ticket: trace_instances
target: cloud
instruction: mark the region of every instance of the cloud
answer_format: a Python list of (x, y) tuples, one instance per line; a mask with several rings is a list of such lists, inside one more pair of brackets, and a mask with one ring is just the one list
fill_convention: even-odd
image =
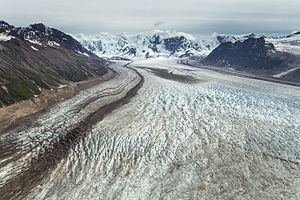
[(165, 22), (161, 21), (154, 23), (154, 27), (156, 28), (160, 28), (161, 26), (165, 24)]
[(259, 0), (228, 0), (224, 1), (216, 0), (187, 0), (183, 1), (165, 0), (129, 0), (125, 1), (121, 0), (113, 0), (105, 1), (91, 0), (87, 1), (77, 0), (68, 1), (54, 0), (48, 1), (42, 0), (29, 0), (25, 1), (13, 0), (1, 2), (1, 9), (0, 18), (16, 26), (25, 26), (32, 23), (39, 22), (43, 22), (50, 26), (62, 29), (64, 31), (76, 34), (82, 32), (86, 33), (109, 32), (119, 33), (122, 32), (137, 32), (154, 29), (171, 29), (180, 31), (204, 33), (221, 32), (264, 32), (283, 31), (290, 32), (294, 30), (300, 30), (300, 23), (299, 25), (300, 14), (299, 10), (300, 4), (300, 0), (288, 0), (283, 3), (279, 0), (267, 0), (263, 1)]

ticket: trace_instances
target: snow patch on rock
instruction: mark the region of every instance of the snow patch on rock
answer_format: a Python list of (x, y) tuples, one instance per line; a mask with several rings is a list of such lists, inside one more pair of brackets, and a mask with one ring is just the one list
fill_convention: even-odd
[(54, 47), (58, 47), (61, 45), (57, 43), (58, 42), (52, 41), (48, 41), (47, 44), (49, 46)]
[(85, 56), (89, 57), (89, 55), (85, 52), (76, 51), (76, 53), (78, 53)]
[(272, 76), (275, 78), (281, 78), (281, 77), (286, 75), (296, 70), (300, 69), (300, 67), (296, 67), (296, 68), (291, 69), (280, 73)]
[(34, 50), (37, 51), (39, 50), (33, 46), (30, 47)]
[(4, 41), (4, 42), (8, 41), (12, 39), (15, 39), (15, 37), (7, 34), (5, 33), (3, 34), (2, 32), (0, 35), (0, 41)]

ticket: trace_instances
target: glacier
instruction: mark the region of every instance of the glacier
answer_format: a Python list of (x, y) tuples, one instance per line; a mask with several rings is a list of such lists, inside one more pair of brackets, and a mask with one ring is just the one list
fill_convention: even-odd
[[(213, 199), (298, 199), (300, 195), (300, 91), (298, 87), (234, 76), (178, 64), (178, 60), (169, 58), (154, 58), (133, 62), (129, 66), (137, 70), (144, 78), (144, 85), (130, 102), (116, 109), (88, 131), (87, 135), (78, 142), (65, 159), (61, 160), (55, 169), (29, 194), (28, 199)], [(191, 76), (200, 81), (192, 83), (168, 79), (156, 75), (149, 69), (158, 70), (165, 69), (168, 73), (183, 76)]]

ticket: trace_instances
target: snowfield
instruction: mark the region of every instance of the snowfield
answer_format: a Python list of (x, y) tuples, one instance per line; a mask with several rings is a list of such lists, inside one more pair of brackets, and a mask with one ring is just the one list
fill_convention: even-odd
[(298, 55), (300, 54), (300, 35), (292, 35), (291, 37), (287, 38), (270, 38), (266, 41), (273, 43), (278, 51), (281, 51), (290, 53)]
[[(297, 87), (233, 76), (177, 64), (176, 60), (160, 58), (131, 63), (129, 66), (136, 69), (144, 78), (144, 84), (137, 94), (129, 103), (119, 107), (101, 121), (93, 126), (71, 151), (41, 183), (31, 191), (27, 199), (300, 199), (300, 89)], [(65, 129), (78, 121), (102, 102), (92, 103), (78, 114), (73, 113), (72, 108), (91, 95), (102, 92), (100, 88), (95, 87), (54, 108), (37, 120), (38, 125), (20, 133), (17, 131), (9, 134), (16, 134), (25, 145), (32, 137), (43, 144), (59, 136), (60, 132), (52, 133), (52, 126)], [(0, 178), (2, 185), (7, 176), (13, 176), (11, 171)], [(188, 76), (198, 81), (192, 83), (183, 81)], [(124, 70), (120, 75), (130, 72), (115, 65), (115, 70)], [(109, 81), (105, 83), (108, 88), (116, 83)], [(160, 69), (165, 69), (170, 74), (156, 74), (167, 72)], [(131, 79), (133, 75), (125, 75)], [(41, 130), (45, 131), (41, 137)]]

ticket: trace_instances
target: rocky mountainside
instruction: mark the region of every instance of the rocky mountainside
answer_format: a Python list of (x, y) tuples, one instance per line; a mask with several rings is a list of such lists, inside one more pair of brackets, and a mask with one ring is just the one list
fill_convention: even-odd
[(56, 87), (69, 82), (76, 82), (89, 79), (89, 78), (103, 75), (108, 71), (105, 66), (107, 62), (89, 51), (72, 37), (56, 29), (48, 27), (41, 23), (31, 25), (27, 27), (15, 27), (3, 21), (0, 21), (0, 106), (7, 105), (23, 100), (28, 99), (36, 95), (40, 94), (41, 90)]
[(115, 57), (113, 58), (120, 57), (132, 59), (141, 59), (164, 56), (165, 57), (170, 57), (170, 56), (182, 58), (204, 57), (215, 47), (220, 43), (216, 40), (198, 40), (193, 36), (187, 33), (171, 31), (162, 31), (156, 30), (156, 31), (140, 33), (133, 35), (128, 35), (124, 33), (117, 35), (113, 35), (106, 33), (102, 33), (91, 36), (81, 34), (74, 36), (81, 44), (91, 51), (100, 56)]
[(242, 41), (232, 42), (226, 42), (222, 43), (207, 56), (201, 63), (206, 65), (221, 66), (241, 71), (249, 72), (270, 77), (278, 78), (300, 82), (300, 77), (291, 74), (299, 73), (300, 60), (300, 56), (286, 52), (278, 51), (273, 44), (266, 42), (264, 37), (257, 38), (251, 37), (241, 42)]
[(264, 38), (263, 37), (259, 38), (249, 38), (242, 42), (239, 41), (234, 43), (232, 42), (226, 42), (222, 43), (207, 56), (202, 62), (206, 64), (211, 64), (219, 66), (231, 66), (249, 68), (266, 68), (279, 67), (283, 65), (283, 61), (278, 58), (272, 56), (275, 50), (274, 45), (270, 43), (266, 43)]

